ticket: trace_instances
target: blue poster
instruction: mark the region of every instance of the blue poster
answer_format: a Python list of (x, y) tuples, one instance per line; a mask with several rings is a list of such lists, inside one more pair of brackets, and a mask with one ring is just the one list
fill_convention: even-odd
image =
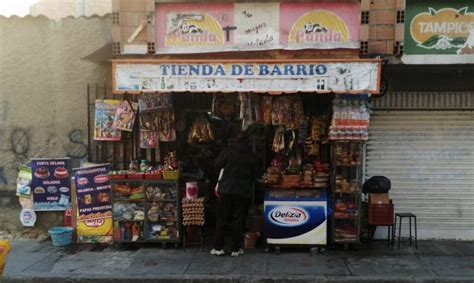
[(61, 159), (32, 159), (31, 165), (32, 171), (33, 206), (35, 211), (62, 211), (71, 208), (71, 186), (69, 173), (70, 169), (70, 158), (63, 158)]

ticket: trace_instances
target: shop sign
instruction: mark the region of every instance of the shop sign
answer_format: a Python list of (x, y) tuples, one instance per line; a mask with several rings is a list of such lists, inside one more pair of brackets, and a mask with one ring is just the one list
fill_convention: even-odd
[(62, 211), (70, 208), (71, 201), (69, 167), (70, 161), (69, 157), (62, 159), (32, 159), (31, 165), (32, 177), (31, 186), (33, 190), (33, 207), (35, 211)]
[(228, 51), (280, 49), (303, 49), (307, 48), (320, 49), (349, 48), (359, 48), (359, 18), (360, 10), (359, 3), (286, 3), (156, 3), (156, 33), (157, 53), (198, 53)]
[(112, 210), (111, 195), (112, 191), (109, 179), (109, 165), (100, 165), (96, 166), (75, 169), (75, 179), (77, 199), (77, 225), (78, 241), (83, 243), (108, 242), (112, 242)]
[(247, 62), (225, 63), (207, 63), (203, 62), (191, 63), (178, 62), (134, 63), (130, 61), (125, 63), (113, 62), (114, 77), (113, 84), (114, 92), (118, 93), (149, 92), (276, 92), (312, 92), (327, 93), (331, 92), (340, 93), (379, 93), (380, 60), (358, 60), (356, 61), (332, 62), (326, 61), (283, 63), (263, 63)]
[(425, 59), (428, 58), (436, 63), (469, 63), (473, 60), (474, 54), (474, 2), (471, 0), (449, 1), (444, 0), (440, 1), (413, 1), (407, 1), (405, 28), (405, 42), (404, 51), (405, 55), (403, 59), (407, 63), (416, 63), (416, 59), (421, 60), (424, 58), (419, 56), (423, 54), (425, 60), (419, 63), (431, 63)]

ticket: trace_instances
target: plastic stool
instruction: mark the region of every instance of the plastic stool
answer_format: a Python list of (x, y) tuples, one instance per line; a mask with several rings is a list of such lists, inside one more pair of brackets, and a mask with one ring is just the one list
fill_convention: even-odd
[[(417, 250), (417, 216), (412, 213), (396, 213), (395, 216), (395, 225), (394, 229), (396, 230), (398, 220), (399, 218), (398, 235), (398, 249), (400, 249), (401, 232), (402, 220), (404, 218), (408, 218), (409, 220), (409, 235), (410, 247), (412, 244), (412, 239), (416, 240), (415, 241), (415, 247)], [(412, 217), (414, 220), (414, 224), (415, 234), (413, 238), (412, 231)]]

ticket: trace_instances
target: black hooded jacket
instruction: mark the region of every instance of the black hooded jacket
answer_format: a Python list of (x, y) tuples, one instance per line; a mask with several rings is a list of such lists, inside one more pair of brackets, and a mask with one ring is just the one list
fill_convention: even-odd
[(222, 151), (215, 161), (214, 164), (216, 170), (224, 169), (223, 175), (219, 183), (218, 192), (224, 194), (238, 195), (247, 198), (251, 198), (252, 194), (253, 184), (256, 179), (257, 165), (257, 160), (255, 156), (252, 152), (249, 146), (243, 143), (239, 143), (229, 147)]

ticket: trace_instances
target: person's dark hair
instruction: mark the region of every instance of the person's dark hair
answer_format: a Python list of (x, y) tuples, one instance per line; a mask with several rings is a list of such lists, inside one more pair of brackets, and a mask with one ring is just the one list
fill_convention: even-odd
[(242, 131), (238, 134), (237, 139), (238, 141), (243, 143), (248, 142), (249, 142), (250, 138), (249, 134), (247, 130), (243, 130), (245, 131)]

